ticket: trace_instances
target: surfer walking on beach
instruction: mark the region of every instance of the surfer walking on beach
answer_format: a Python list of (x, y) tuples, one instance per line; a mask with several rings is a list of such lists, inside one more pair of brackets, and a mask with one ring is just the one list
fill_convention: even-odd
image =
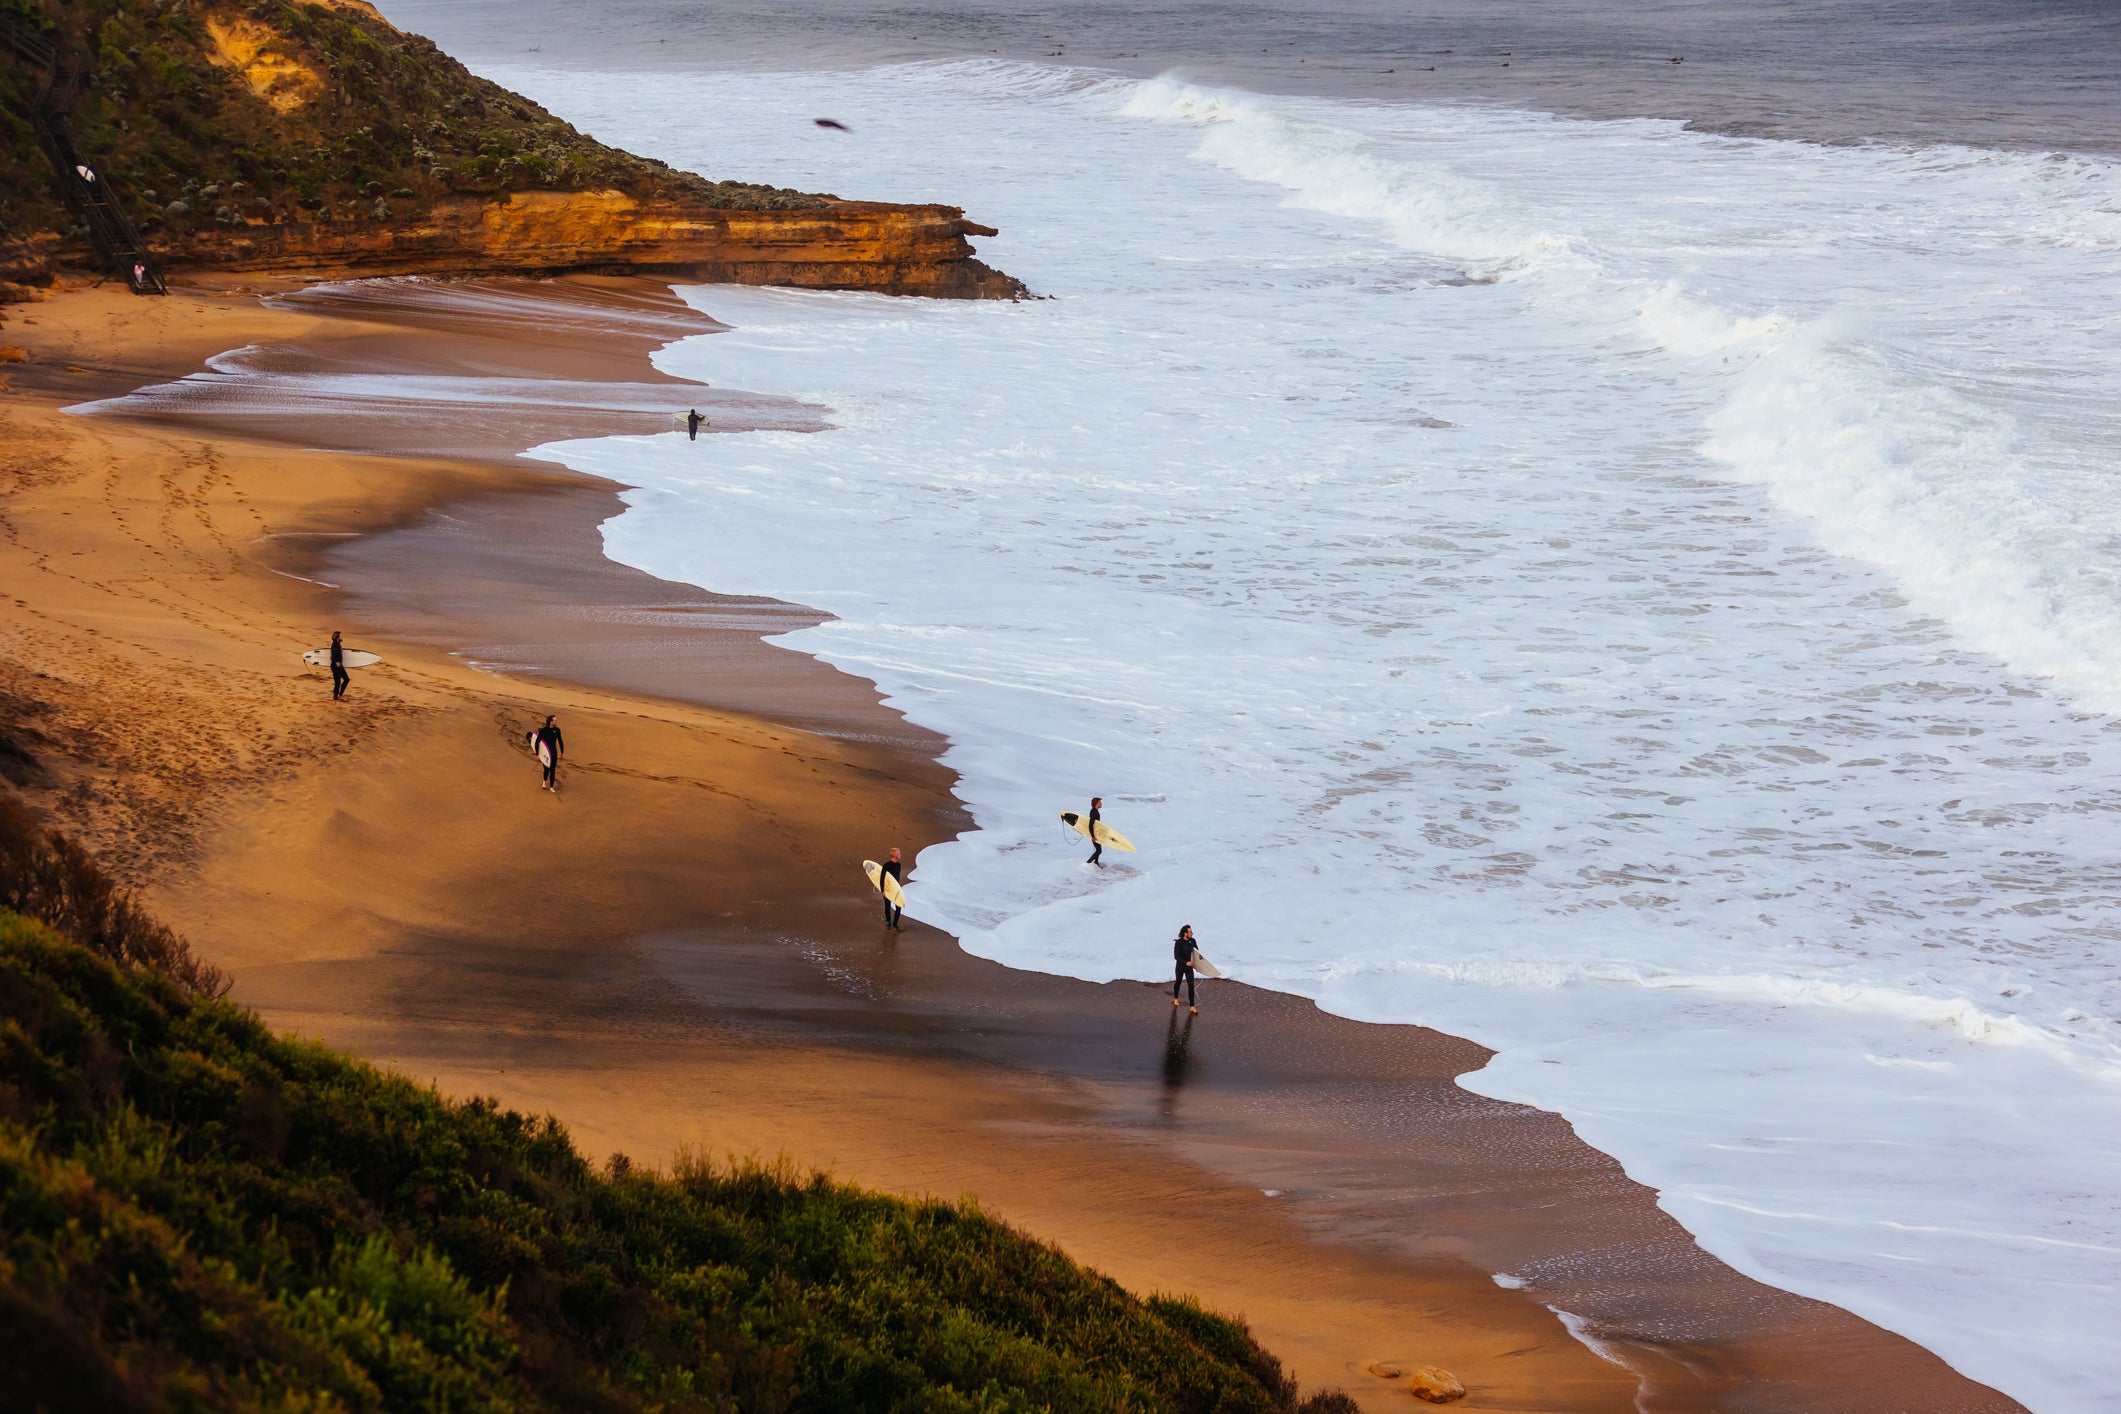
[(557, 769), (564, 753), (563, 737), (554, 715), (548, 715), (543, 726), (527, 734), (533, 751), (540, 763), (543, 777), (542, 789), (557, 793)]
[(1101, 796), (1092, 799), (1086, 823), (1086, 832), (1093, 844), (1093, 851), (1086, 863), (1102, 868), (1101, 857), (1104, 843), (1099, 837), (1099, 824), (1101, 820)]
[[(882, 873), (903, 886), (903, 863), (900, 849), (894, 847), (881, 867)], [(899, 925), (903, 910), (892, 903), (889, 892), (885, 890), (884, 907), (884, 922), (886, 927), (895, 930), (902, 930)]]
[(1176, 967), (1173, 986), (1173, 1007), (1179, 1006), (1179, 985), (1184, 984), (1189, 1013), (1197, 1015), (1194, 963), (1199, 950), (1191, 925), (1183, 925), (1174, 941), (1174, 955)]
[(687, 417), (688, 439), (696, 441), (699, 429), (707, 420), (695, 409), (690, 409)]
[(350, 684), (350, 676), (344, 662), (344, 649), (341, 632), (334, 630), (331, 636), (329, 651), (329, 663), (333, 686), (333, 701), (342, 700), (345, 692)]

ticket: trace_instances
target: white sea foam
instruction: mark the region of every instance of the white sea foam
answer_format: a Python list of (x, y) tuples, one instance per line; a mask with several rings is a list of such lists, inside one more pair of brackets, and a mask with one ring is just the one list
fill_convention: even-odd
[[(614, 557), (718, 590), (778, 595), (840, 616), (782, 641), (874, 679), (912, 719), (944, 731), (978, 830), (919, 858), (913, 908), (993, 958), (1097, 979), (1149, 973), (1176, 923), (1193, 921), (1226, 972), (1366, 1020), (1429, 1023), (1499, 1050), (1469, 1087), (1563, 1112), (1716, 1253), (1763, 1280), (1849, 1306), (2042, 1410), (2101, 1408), (2121, 1384), (2121, 917), (2113, 845), (2121, 799), (2121, 611), (2115, 171), (2101, 163), (1942, 150), (1830, 149), (1486, 110), (1279, 99), (1009, 65), (949, 64), (806, 77), (497, 73), (605, 137), (725, 176), (733, 152), (792, 185), (959, 202), (1005, 231), (987, 254), (1055, 300), (1021, 305), (907, 303), (857, 295), (706, 289), (690, 297), (736, 330), (667, 349), (667, 370), (828, 405), (834, 431), (575, 442), (547, 452), (639, 487), (605, 536)], [(1092, 875), (1052, 817), (1096, 791), (1143, 853)], [(829, 110), (855, 137), (810, 125)]]
[(1649, 1393), (1649, 1383), (1614, 1344), (1597, 1334), (1591, 1323), (1579, 1315), (1550, 1304), (1548, 1308), (1560, 1321), (1574, 1338), (1601, 1358), (1636, 1377), (1638, 1384), (1635, 1406), (1638, 1411), (1646, 1410)]
[(274, 366), (288, 351), (260, 345), (249, 345), (207, 358), (206, 369), (169, 383), (149, 385), (112, 398), (74, 404), (67, 410), (81, 416), (113, 411), (134, 416), (207, 408), (221, 416), (285, 417), (291, 408), (328, 407), (337, 415), (404, 418), (410, 408), (427, 406), (459, 415), (512, 405), (567, 409), (667, 412), (673, 400), (668, 385), (491, 376), (427, 374), (303, 368), (291, 370)]

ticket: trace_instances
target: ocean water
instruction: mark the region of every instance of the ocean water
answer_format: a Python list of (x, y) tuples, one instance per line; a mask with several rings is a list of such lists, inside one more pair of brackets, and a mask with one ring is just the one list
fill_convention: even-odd
[[(2121, 7), (2108, 0), (1632, 0), (1184, 0), (678, 0), (608, 0), (593, 7), (550, 0), (384, 0), (389, 16), (467, 59), (639, 73), (646, 85), (698, 69), (862, 69), (884, 64), (963, 58), (1067, 62), (1144, 79), (1167, 74), (1259, 92), (1406, 101), (1470, 100), (1591, 117), (1671, 117), (1708, 131), (1846, 143), (1871, 140), (1963, 142), (2020, 149), (2121, 152)], [(779, 180), (744, 150), (727, 150), (720, 174)]]
[[(665, 371), (827, 407), (827, 432), (598, 438), (541, 451), (637, 487), (604, 533), (611, 556), (666, 577), (828, 609), (837, 620), (778, 640), (874, 680), (912, 720), (945, 733), (977, 830), (918, 857), (910, 911), (1006, 963), (1096, 979), (1156, 975), (1182, 922), (1229, 974), (1365, 1020), (1426, 1023), (1498, 1050), (1469, 1088), (1558, 1111), (1636, 1177), (1711, 1251), (1764, 1281), (1849, 1307), (2040, 1410), (2110, 1409), (2121, 1374), (2121, 513), (2121, 173), (2110, 159), (1941, 145), (1830, 146), (1470, 105), (1280, 96), (1022, 62), (951, 60), (828, 72), (647, 74), (482, 65), (604, 139), (717, 173), (733, 151), (792, 186), (958, 203), (1003, 231), (982, 252), (1050, 299), (986, 305), (719, 287), (686, 297), (735, 329), (665, 348)], [(1143, 851), (1094, 872), (1054, 817), (1096, 795)]]

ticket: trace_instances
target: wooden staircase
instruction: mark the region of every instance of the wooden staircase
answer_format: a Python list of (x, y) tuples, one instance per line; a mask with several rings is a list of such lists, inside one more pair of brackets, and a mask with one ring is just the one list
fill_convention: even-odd
[(0, 14), (0, 43), (38, 80), (27, 116), (56, 173), (67, 198), (84, 221), (92, 241), (108, 267), (137, 295), (165, 295), (168, 288), (155, 260), (124, 211), (108, 178), (86, 159), (74, 141), (65, 118), (81, 74), (62, 75), (58, 51), (51, 39), (36, 32), (16, 15)]

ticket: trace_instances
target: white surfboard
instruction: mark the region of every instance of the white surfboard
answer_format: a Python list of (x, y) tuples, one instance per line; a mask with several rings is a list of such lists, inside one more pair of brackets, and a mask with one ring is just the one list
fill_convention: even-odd
[(534, 748), (537, 759), (541, 767), (549, 769), (553, 764), (553, 755), (550, 743), (536, 740)]
[(885, 873), (881, 864), (875, 861), (865, 860), (861, 866), (873, 885), (894, 908), (902, 908), (906, 905), (904, 892), (897, 878)]
[(1220, 970), (1201, 953), (1196, 951), (1193, 962), (1194, 970), (1198, 978), (1219, 978), (1223, 976)]
[[(1136, 847), (1118, 832), (1101, 820), (1097, 822), (1096, 842), (1130, 853), (1137, 852)], [(1067, 825), (1086, 838), (1091, 838), (1086, 817), (1075, 812), (1061, 812), (1059, 818)]]
[[(681, 411), (674, 414), (673, 419), (673, 424), (678, 431), (689, 432), (689, 411)], [(701, 419), (701, 427), (704, 431), (711, 423), (704, 414)]]
[[(364, 650), (346, 649), (342, 653), (342, 663), (349, 668), (374, 666), (382, 661), (378, 654)], [(330, 651), (327, 647), (307, 651), (302, 654), (302, 661), (313, 666), (330, 666)]]

